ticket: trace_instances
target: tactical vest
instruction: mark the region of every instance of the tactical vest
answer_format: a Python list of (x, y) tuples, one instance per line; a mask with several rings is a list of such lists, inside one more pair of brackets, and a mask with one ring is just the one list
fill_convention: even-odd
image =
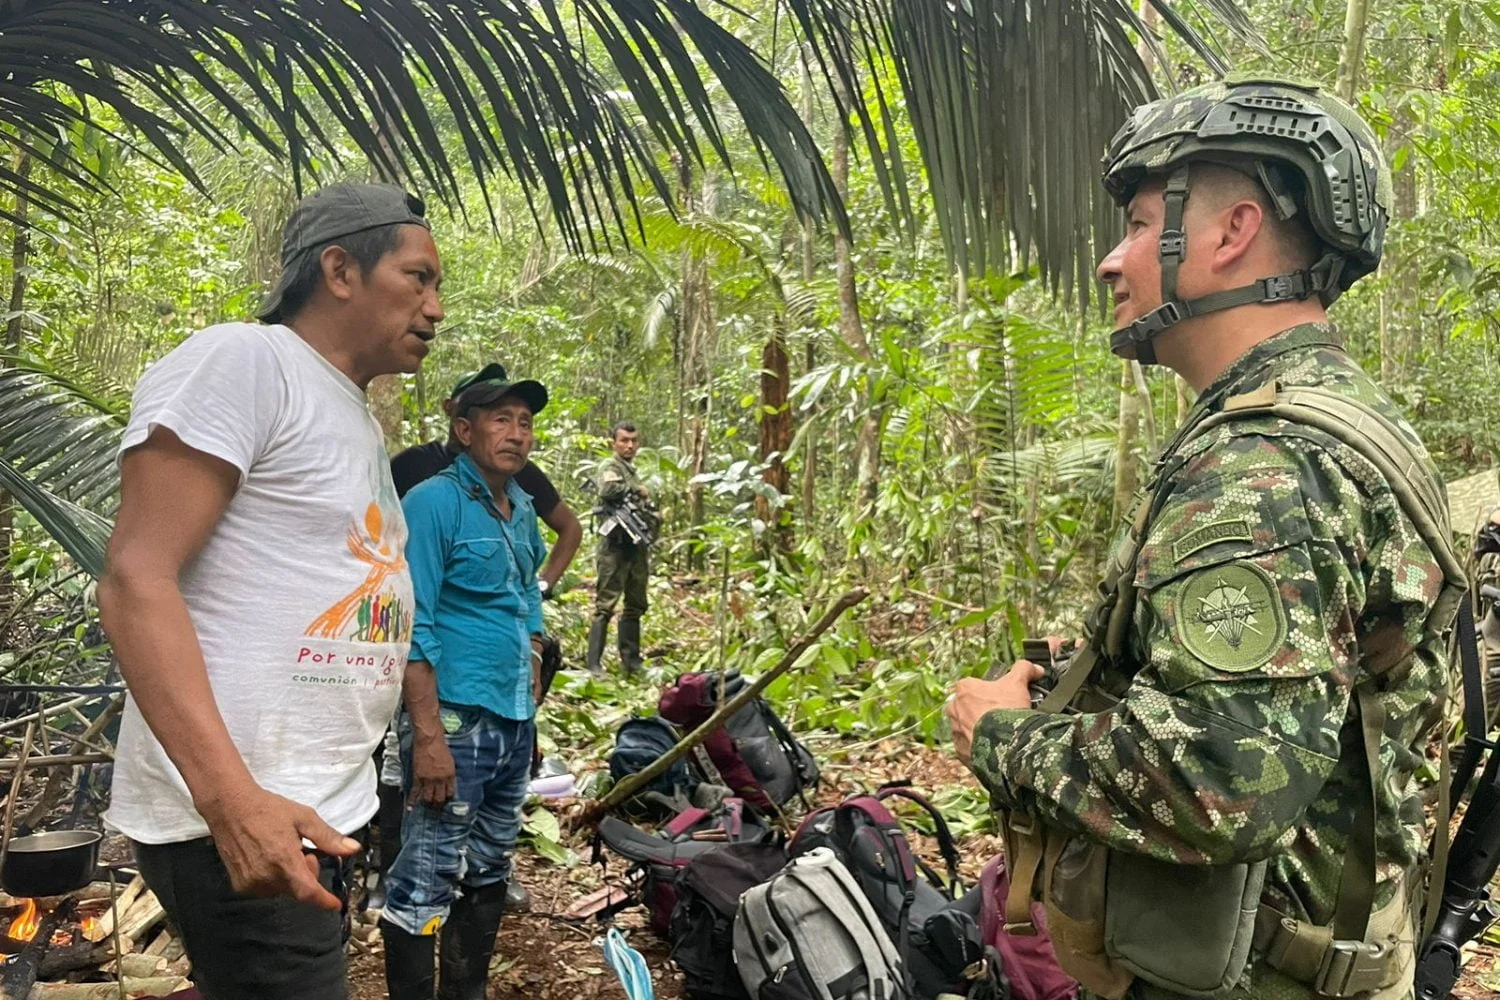
[[(1333, 922), (1321, 927), (1283, 913), (1261, 900), (1268, 862), (1210, 866), (1177, 865), (1115, 850), (1046, 826), (1030, 815), (1003, 813), (1000, 820), (1013, 875), (1005, 912), (1008, 933), (1033, 933), (1031, 899), (1043, 902), (1059, 963), (1090, 992), (1118, 1000), (1136, 979), (1179, 994), (1215, 1000), (1228, 997), (1243, 977), (1253, 947), (1265, 963), (1326, 997), (1344, 998), (1388, 988), (1408, 988), (1413, 970), (1411, 897), (1421, 886), (1398, 887), (1392, 902), (1372, 914), (1375, 887), (1375, 795), (1385, 711), (1376, 694), (1379, 677), (1365, 676), (1356, 685), (1352, 708), (1360, 723), (1366, 771), (1338, 889)], [(1137, 556), (1187, 445), (1227, 422), (1268, 416), (1319, 430), (1354, 450), (1377, 468), (1442, 569), (1444, 584), (1423, 626), (1424, 642), (1448, 635), (1468, 582), (1452, 545), (1446, 501), (1440, 484), (1428, 473), (1423, 456), (1385, 417), (1361, 402), (1319, 387), (1281, 388), (1272, 382), (1226, 400), (1222, 408), (1183, 428), (1165, 450), (1152, 479), (1129, 513), (1129, 535), (1116, 549), (1090, 622), (1089, 639), (1038, 710), (1105, 711), (1117, 701), (1094, 683), (1098, 666), (1123, 660), (1137, 598), (1134, 578)], [(1433, 867), (1440, 868), (1446, 854), (1446, 826), (1440, 822)], [(1447, 816), (1446, 748), (1439, 815)], [(1428, 898), (1441, 886), (1441, 871), (1434, 872)]]

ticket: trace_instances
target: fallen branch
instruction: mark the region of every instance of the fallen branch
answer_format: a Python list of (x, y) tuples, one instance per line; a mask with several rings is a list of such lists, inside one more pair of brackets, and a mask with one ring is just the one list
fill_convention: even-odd
[(702, 724), (680, 740), (675, 746), (643, 770), (625, 777), (601, 798), (588, 804), (579, 814), (576, 822), (584, 826), (595, 826), (604, 814), (628, 800), (700, 743), (727, 719), (753, 700), (772, 682), (791, 667), (815, 641), (849, 609), (864, 600), (869, 593), (862, 588), (844, 593), (827, 612), (802, 636), (791, 646), (774, 666), (720, 707)]

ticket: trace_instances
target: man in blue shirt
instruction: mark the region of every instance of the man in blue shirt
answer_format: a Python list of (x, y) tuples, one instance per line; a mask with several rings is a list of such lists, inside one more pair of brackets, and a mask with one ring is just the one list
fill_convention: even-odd
[(434, 946), (441, 930), (439, 999), (483, 1000), (486, 975), (502, 913), (530, 767), (540, 675), (541, 596), (536, 574), (546, 555), (531, 498), (512, 478), (525, 466), (533, 443), (532, 419), (548, 402), (540, 382), (485, 379), (465, 389), (455, 405), (454, 431), (464, 450), (447, 469), (412, 489), (402, 501), (410, 533), (406, 551), (415, 595), (412, 648), (405, 674), (400, 746), (410, 795), (402, 846), (390, 872), (382, 920), (389, 994), (392, 1000), (432, 1000)]

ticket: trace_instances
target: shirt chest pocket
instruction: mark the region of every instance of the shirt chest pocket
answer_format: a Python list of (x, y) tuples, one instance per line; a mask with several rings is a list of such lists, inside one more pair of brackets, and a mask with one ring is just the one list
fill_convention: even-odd
[(466, 590), (481, 594), (505, 593), (514, 587), (515, 570), (510, 552), (503, 540), (496, 538), (478, 538), (459, 541), (455, 546), (453, 562), (453, 583)]

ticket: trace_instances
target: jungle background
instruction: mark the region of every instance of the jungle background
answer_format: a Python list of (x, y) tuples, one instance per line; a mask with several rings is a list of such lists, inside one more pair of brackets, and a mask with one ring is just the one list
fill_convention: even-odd
[[(955, 679), (1012, 659), (1023, 636), (1077, 630), (1120, 510), (1192, 397), (1171, 375), (1114, 360), (1090, 270), (1119, 223), (1097, 192), (1097, 159), (1134, 93), (1171, 92), (1233, 69), (1303, 76), (1349, 96), (1382, 136), (1396, 188), (1384, 263), (1332, 311), (1351, 352), (1403, 404), (1450, 481), (1490, 471), (1500, 445), (1491, 405), (1500, 357), (1500, 2), (1268, 0), (1180, 3), (1070, 2), (661, 4), (677, 21), (649, 41), (617, 26), (639, 4), (545, 3), (511, 25), (524, 63), (542, 24), (567, 43), (545, 57), (582, 66), (618, 110), (604, 125), (537, 111), (551, 99), (523, 70), (514, 113), (455, 99), (455, 79), (483, 97), (492, 82), (463, 30), (401, 54), (414, 69), (400, 86), (338, 89), (328, 79), (360, 80), (361, 62), (284, 56), (319, 41), (267, 16), (253, 44), (286, 47), (259, 64), (200, 42), (240, 31), (233, 3), (100, 4), (92, 15), (49, 3), (0, 5), (1, 89), (0, 213), (9, 243), (0, 367), (0, 557), (0, 682), (88, 684), (111, 677), (110, 650), (96, 623), (91, 572), (117, 497), (112, 455), (139, 374), (199, 327), (248, 317), (277, 270), (279, 230), (299, 191), (323, 180), (405, 177), (427, 197), (445, 270), (446, 321), (420, 374), (378, 380), (369, 394), (392, 451), (445, 434), (439, 403), (457, 377), (495, 359), (550, 388), (534, 457), (584, 517), (594, 504), (584, 485), (616, 420), (634, 420), (645, 442), (639, 463), (664, 514), (646, 623), (647, 676), (636, 684), (569, 671), (543, 712), (544, 742), (582, 773), (602, 757), (620, 720), (654, 703), (655, 684), (692, 667), (763, 671), (840, 592), (861, 585), (872, 594), (769, 690), (773, 701), (842, 768), (873, 756), (925, 775), (966, 834), (988, 830), (982, 793), (945, 761), (941, 704)], [(746, 101), (747, 53), (777, 82), (823, 156), (827, 174), (790, 176), (787, 134)], [(547, 618), (579, 667), (593, 583), (590, 535)], [(619, 46), (702, 81), (653, 103)], [(580, 864), (550, 813), (538, 809), (527, 829), (543, 866)], [(146, 58), (119, 13), (183, 43)], [(978, 15), (1005, 9), (1031, 31), (988, 32)], [(695, 18), (706, 18), (741, 46), (714, 50)], [(304, 141), (280, 144), (295, 103)], [(55, 42), (61, 62), (22, 55)], [(858, 71), (829, 72), (828, 55)], [(674, 51), (677, 29), (696, 43)]]

